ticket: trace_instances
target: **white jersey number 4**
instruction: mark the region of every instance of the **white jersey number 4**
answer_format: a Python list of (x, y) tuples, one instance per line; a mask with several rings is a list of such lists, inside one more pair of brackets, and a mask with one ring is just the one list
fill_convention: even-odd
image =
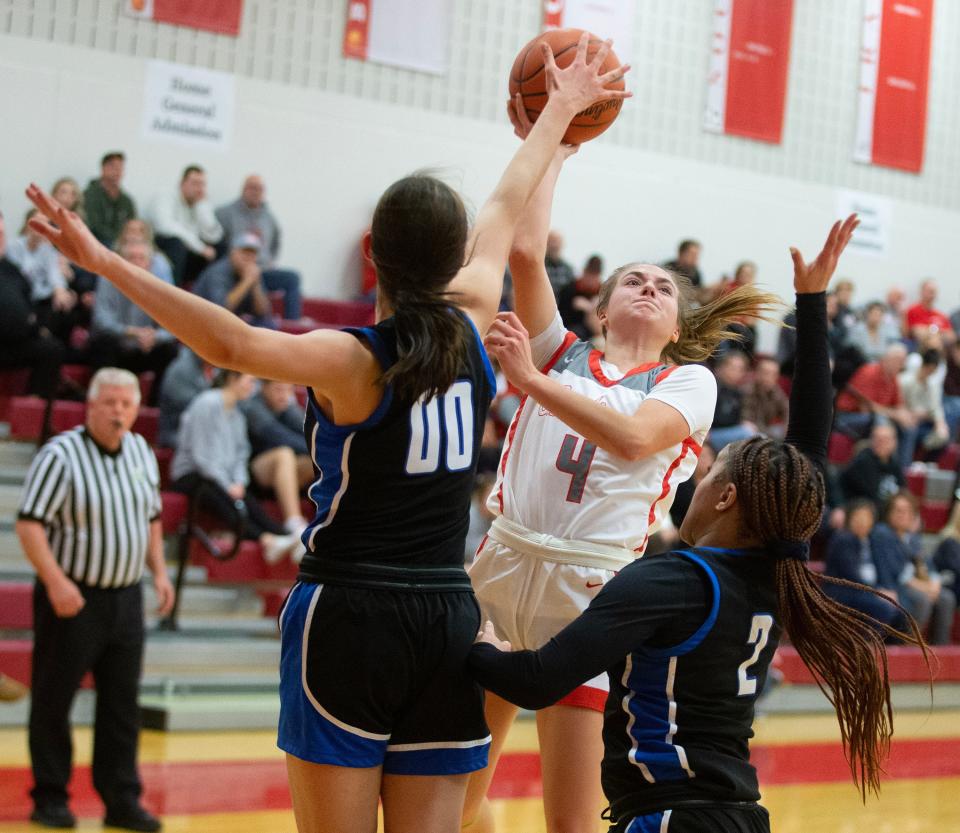
[(757, 688), (757, 679), (748, 675), (749, 667), (755, 664), (768, 641), (773, 624), (773, 617), (768, 614), (758, 614), (753, 616), (747, 645), (754, 645), (753, 653), (738, 667), (738, 696), (748, 696), (756, 694)]

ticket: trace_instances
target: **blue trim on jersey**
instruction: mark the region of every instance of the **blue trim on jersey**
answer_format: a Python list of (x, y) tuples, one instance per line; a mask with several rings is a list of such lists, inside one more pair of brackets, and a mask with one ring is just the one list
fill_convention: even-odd
[(380, 402), (370, 416), (361, 422), (347, 425), (338, 425), (330, 421), (323, 412), (316, 399), (312, 389), (308, 388), (308, 402), (311, 410), (311, 414), (317, 423), (318, 433), (326, 437), (332, 437), (343, 436), (359, 430), (371, 428), (377, 425), (384, 417), (392, 402), (393, 386), (387, 384)]
[(483, 769), (488, 765), (489, 741), (480, 745), (464, 748), (442, 748), (394, 751), (388, 746), (383, 765), (383, 773), (399, 775), (452, 775), (469, 773)]
[[(696, 546), (692, 549), (724, 554), (736, 557), (747, 556), (757, 556), (764, 555), (768, 552), (762, 548), (725, 548), (705, 546)], [(676, 551), (679, 552), (687, 552), (685, 551)]]
[(490, 389), (491, 400), (495, 395), (497, 390), (496, 376), (480, 335), (476, 326), (469, 315), (461, 312), (469, 324), (476, 338), (480, 354), (481, 355)]
[(626, 828), (625, 833), (661, 833), (663, 827), (664, 811), (655, 813), (634, 818)]

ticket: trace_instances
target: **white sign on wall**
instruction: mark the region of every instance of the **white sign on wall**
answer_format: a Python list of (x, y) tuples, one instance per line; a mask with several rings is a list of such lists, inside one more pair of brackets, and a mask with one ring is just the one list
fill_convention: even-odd
[(859, 214), (860, 224), (854, 233), (848, 245), (851, 252), (872, 257), (886, 257), (889, 253), (893, 211), (893, 201), (888, 198), (868, 193), (839, 189), (836, 198), (836, 210), (838, 218), (844, 218), (853, 212)]
[(235, 89), (233, 76), (225, 73), (162, 61), (148, 61), (144, 92), (143, 134), (146, 139), (222, 151), (229, 149), (233, 126)]

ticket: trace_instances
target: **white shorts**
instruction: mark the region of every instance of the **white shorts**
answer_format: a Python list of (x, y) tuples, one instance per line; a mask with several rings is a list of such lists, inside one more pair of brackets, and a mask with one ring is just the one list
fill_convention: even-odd
[[(605, 583), (616, 574), (616, 570), (584, 566), (543, 559), (529, 553), (521, 553), (488, 537), (484, 539), (476, 557), (468, 570), (484, 619), (492, 622), (499, 637), (510, 641), (514, 649), (538, 649), (583, 612)], [(560, 700), (558, 704), (584, 707), (603, 712), (610, 681), (604, 673), (587, 682)]]

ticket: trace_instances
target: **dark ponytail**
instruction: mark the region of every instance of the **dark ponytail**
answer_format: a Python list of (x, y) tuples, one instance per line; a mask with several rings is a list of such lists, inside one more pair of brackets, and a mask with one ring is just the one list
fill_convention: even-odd
[(379, 291), (392, 308), (397, 331), (398, 361), (382, 376), (382, 381), (393, 385), (396, 396), (403, 402), (413, 402), (422, 396), (428, 398), (441, 394), (452, 385), (466, 360), (471, 330), (464, 316), (453, 309), (457, 298), (445, 288), (464, 264), (468, 230), (466, 210), (460, 197), (446, 184), (424, 173), (418, 173), (395, 182), (382, 196), (374, 213), (371, 229), (371, 254), (377, 273)]
[[(787, 443), (758, 437), (729, 447), (728, 474), (735, 485), (747, 534), (760, 538), (776, 560), (776, 582), (780, 620), (796, 649), (836, 711), (844, 750), (854, 779), (865, 799), (867, 791), (878, 792), (883, 763), (888, 754), (893, 729), (890, 690), (884, 634), (921, 648), (929, 669), (928, 650), (914, 620), (894, 601), (887, 599), (902, 611), (910, 632), (900, 632), (828, 597), (802, 559), (808, 541), (819, 527), (825, 504), (825, 490), (822, 475), (800, 451)], [(862, 585), (822, 576), (824, 580), (885, 596)]]

